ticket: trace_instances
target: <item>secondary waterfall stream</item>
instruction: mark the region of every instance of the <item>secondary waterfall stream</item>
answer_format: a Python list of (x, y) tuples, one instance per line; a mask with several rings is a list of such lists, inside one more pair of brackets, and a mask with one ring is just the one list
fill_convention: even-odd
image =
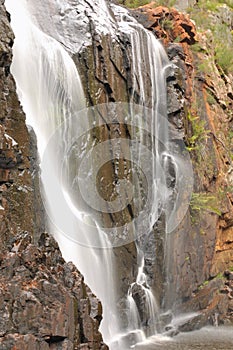
[[(15, 34), (14, 55), (12, 70), (17, 83), (18, 94), (27, 117), (27, 122), (35, 129), (41, 161), (42, 179), (46, 200), (46, 207), (50, 220), (50, 228), (59, 242), (65, 258), (74, 261), (85, 277), (87, 283), (100, 299), (103, 304), (102, 332), (105, 340), (111, 349), (126, 349), (154, 334), (158, 331), (160, 307), (154, 295), (148, 278), (145, 272), (145, 261), (142, 237), (151, 232), (161, 213), (166, 213), (166, 231), (171, 232), (176, 223), (175, 215), (185, 189), (184, 165), (177, 155), (169, 150), (169, 130), (166, 113), (166, 80), (167, 72), (171, 67), (164, 50), (153, 34), (147, 31), (132, 18), (125, 9), (114, 5), (109, 9), (106, 2), (102, 0), (96, 14), (90, 10), (95, 1), (81, 1), (77, 4), (71, 1), (55, 0), (51, 2), (44, 0), (39, 4), (32, 0), (17, 2), (7, 0), (7, 7), (12, 17), (12, 26)], [(120, 36), (127, 36), (131, 53), (132, 87), (129, 103), (113, 103), (87, 108), (80, 76), (71, 55), (73, 50), (79, 50), (90, 44), (90, 33), (83, 33), (75, 19), (81, 15), (83, 23), (91, 19), (96, 25), (96, 31), (103, 35), (110, 35), (115, 41)], [(135, 270), (135, 280), (129, 279), (127, 291), (124, 296), (119, 297), (117, 290), (121, 288), (122, 282), (117, 274), (118, 260), (122, 252), (117, 248), (135, 241), (136, 264), (125, 268)], [(103, 201), (96, 189), (96, 177), (103, 164), (114, 159), (115, 179), (112, 195), (113, 199)], [(116, 138), (112, 140), (104, 139), (98, 144), (93, 136), (98, 127), (121, 124), (130, 126), (131, 139)], [(132, 222), (127, 221), (113, 227), (106, 225), (106, 215), (113, 217), (111, 213), (120, 211), (122, 206), (128, 209)], [(121, 170), (120, 161), (122, 155), (128, 161), (125, 171), (127, 175), (124, 180), (117, 178)], [(172, 190), (167, 184), (172, 175), (166, 174), (166, 169), (173, 169), (174, 176)], [(180, 197), (168, 205), (168, 200), (172, 195), (175, 187)], [(138, 105), (134, 105), (135, 96), (139, 91)], [(131, 192), (130, 179), (136, 188)], [(102, 175), (99, 181), (104, 183), (105, 179)], [(150, 91), (148, 91), (148, 78), (150, 82)], [(95, 162), (99, 165), (96, 173)]]

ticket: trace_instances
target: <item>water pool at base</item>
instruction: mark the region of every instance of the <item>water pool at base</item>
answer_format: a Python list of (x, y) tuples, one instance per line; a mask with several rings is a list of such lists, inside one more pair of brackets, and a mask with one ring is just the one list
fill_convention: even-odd
[(137, 345), (133, 348), (136, 350), (233, 350), (233, 327), (206, 327), (200, 330), (187, 333), (181, 333), (176, 336), (172, 338), (158, 336), (152, 337), (145, 342)]

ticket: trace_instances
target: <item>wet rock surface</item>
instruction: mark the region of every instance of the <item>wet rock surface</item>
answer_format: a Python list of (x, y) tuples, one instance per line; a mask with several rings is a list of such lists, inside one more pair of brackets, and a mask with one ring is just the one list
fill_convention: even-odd
[[(224, 174), (231, 173), (231, 165), (223, 162), (224, 146), (220, 146), (221, 141), (214, 136), (220, 124), (220, 119), (225, 120), (225, 127), (227, 131), (231, 126), (226, 113), (224, 118), (223, 95), (228, 97), (228, 104), (232, 105), (229, 92), (231, 88), (230, 78), (225, 75), (221, 75), (218, 70), (214, 70), (214, 75), (200, 78), (198, 71), (198, 67), (201, 57), (197, 58), (190, 46), (200, 40), (193, 22), (188, 15), (183, 14), (174, 9), (148, 5), (131, 11), (132, 15), (144, 26), (155, 34), (164, 44), (173, 66), (167, 75), (168, 99), (168, 117), (174, 127), (171, 137), (178, 142), (183, 138), (189, 147), (189, 141), (195, 131), (189, 117), (197, 118), (204, 126), (204, 130), (211, 130), (212, 134), (207, 137), (202, 146), (190, 151), (194, 169), (195, 185), (194, 192), (208, 192), (209, 196), (231, 186), (231, 180), (224, 178)], [(205, 297), (195, 292), (205, 281), (213, 279), (228, 267), (232, 267), (233, 258), (232, 243), (232, 201), (229, 192), (219, 203), (225, 213), (221, 216), (217, 214), (214, 209), (196, 211), (190, 210), (178, 228), (165, 239), (164, 232), (164, 225), (159, 225), (146, 239), (142, 239), (140, 243), (145, 255), (145, 268), (150, 284), (162, 307), (179, 309), (182, 304), (185, 311), (202, 310), (202, 314), (183, 327), (189, 330), (201, 327), (207, 323), (213, 323), (215, 314), (220, 314), (223, 320), (229, 313), (230, 298), (226, 298), (223, 294), (217, 295), (221, 288), (220, 284), (216, 287), (215, 282), (211, 283)], [(90, 104), (95, 103), (120, 100), (127, 101), (131, 94), (130, 57), (127, 50), (127, 37), (121, 42), (111, 44), (111, 38), (105, 38), (94, 35), (94, 30), (92, 46), (85, 49), (74, 57), (84, 69), (80, 71), (84, 80), (92, 83), (86, 89), (86, 96), (95, 96), (94, 100), (90, 98)], [(209, 85), (215, 90), (217, 105), (211, 107), (205, 95)], [(121, 263), (118, 268), (120, 277), (125, 278)], [(131, 275), (123, 284), (127, 290), (127, 284), (135, 278)], [(125, 89), (120, 90), (116, 87), (123, 82)], [(192, 303), (193, 299), (197, 301), (196, 308)], [(115, 54), (113, 57), (111, 47), (113, 45)], [(164, 261), (166, 261), (167, 271), (164, 270)], [(212, 81), (206, 84), (206, 79)], [(112, 73), (115, 78), (112, 82)], [(208, 295), (211, 296), (207, 303)]]
[(37, 350), (58, 349), (62, 350), (75, 349), (107, 349), (98, 330), (102, 315), (102, 308), (99, 301), (84, 283), (83, 278), (72, 263), (65, 263), (62, 257), (57, 244), (52, 237), (44, 233), (45, 220), (39, 188), (38, 163), (35, 135), (32, 130), (28, 132), (25, 122), (25, 116), (18, 101), (15, 84), (10, 71), (12, 55), (12, 48), (14, 37), (9, 22), (9, 16), (6, 12), (3, 0), (0, 4), (0, 149), (0, 294), (0, 349), (5, 350), (15, 349), (26, 350)]
[(1, 36), (0, 45), (0, 101), (1, 105), (0, 112), (0, 234), (1, 238), (0, 245), (2, 251), (5, 247), (5, 242), (19, 230), (30, 230), (34, 226), (33, 221), (33, 215), (30, 208), (33, 206), (32, 184), (30, 172), (30, 162), (29, 137), (25, 123), (25, 117), (20, 107), (16, 93), (15, 83), (10, 73), (10, 67), (12, 54), (11, 49), (14, 37), (10, 27), (7, 14), (2, 1), (0, 2), (0, 32)]
[[(198, 328), (208, 323), (212, 324), (216, 321), (215, 316), (221, 322), (232, 320), (231, 311), (231, 286), (228, 290), (229, 281), (224, 276), (224, 271), (233, 266), (232, 233), (232, 181), (231, 176), (232, 166), (228, 156), (232, 151), (228, 136), (232, 126), (231, 108), (232, 104), (232, 73), (225, 74), (215, 62), (212, 67), (212, 71), (200, 74), (199, 64), (205, 60), (210, 59), (210, 52), (215, 55), (207, 32), (197, 33), (194, 22), (190, 20), (190, 16), (162, 6), (155, 8), (154, 4), (150, 4), (132, 11), (135, 18), (158, 37), (165, 45), (169, 58), (175, 67), (168, 76), (167, 80), (168, 88), (168, 116), (175, 130), (171, 137), (177, 140), (184, 138), (188, 147), (190, 138), (195, 134), (195, 128), (189, 117), (197, 118), (199, 123), (204, 125), (203, 130), (203, 144), (190, 151), (193, 164), (195, 185), (194, 192), (204, 192), (215, 198), (207, 210), (204, 206), (195, 211), (191, 207), (184, 220), (174, 232), (170, 234), (166, 243), (161, 242), (160, 256), (167, 252), (167, 280), (164, 284), (165, 296), (161, 301), (162, 305), (183, 311), (202, 310), (201, 314), (183, 326), (188, 330)], [(232, 23), (230, 19), (232, 11), (225, 7), (216, 13), (210, 15), (214, 24), (218, 25), (223, 22), (231, 29)], [(201, 48), (198, 53), (191, 48), (196, 41)], [(183, 2), (179, 2), (179, 6), (184, 8), (188, 5)], [(223, 213), (217, 215), (216, 211)], [(161, 241), (161, 234), (159, 239), (157, 243)], [(155, 285), (154, 292), (158, 290)], [(160, 276), (157, 270), (156, 276)], [(172, 304), (176, 299), (176, 305)], [(217, 134), (222, 135), (219, 139)], [(227, 291), (224, 296), (223, 290)], [(213, 99), (209, 97), (210, 93)]]

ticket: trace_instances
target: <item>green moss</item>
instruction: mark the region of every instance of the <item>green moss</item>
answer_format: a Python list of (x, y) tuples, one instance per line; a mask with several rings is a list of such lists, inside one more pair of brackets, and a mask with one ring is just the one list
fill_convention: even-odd
[(214, 278), (219, 279), (224, 279), (224, 277), (223, 273), (218, 273), (216, 277)]
[(209, 284), (209, 281), (207, 280), (203, 282), (203, 284), (204, 286)]
[[(198, 288), (200, 290), (204, 289), (203, 288), (209, 284), (212, 279), (208, 280), (207, 280), (202, 283)], [(224, 274), (220, 272), (221, 273), (219, 273), (213, 278), (216, 279), (225, 279)], [(233, 271), (233, 266), (232, 269)]]
[(201, 290), (206, 286), (209, 284), (209, 280), (207, 280), (203, 282), (198, 288), (200, 290)]

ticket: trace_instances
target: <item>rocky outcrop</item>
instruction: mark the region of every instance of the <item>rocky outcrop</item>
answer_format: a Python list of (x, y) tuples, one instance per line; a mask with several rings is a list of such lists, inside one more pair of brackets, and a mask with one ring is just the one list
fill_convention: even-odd
[(139, 8), (139, 9), (132, 11), (133, 16), (146, 28), (153, 31), (156, 37), (162, 39), (165, 44), (167, 44), (175, 40), (181, 43), (186, 43), (190, 45), (194, 44), (196, 40), (195, 39), (196, 32), (194, 24), (187, 15), (177, 11), (174, 7), (170, 9), (166, 7), (162, 6), (155, 7), (154, 3), (150, 4)]
[[(179, 132), (180, 138), (184, 137), (192, 159), (195, 179), (194, 194), (190, 204), (190, 211), (178, 229), (169, 237), (167, 249), (170, 257), (168, 264), (168, 285), (165, 303), (168, 307), (176, 300), (176, 309), (180, 303), (182, 311), (204, 310), (202, 316), (190, 323), (202, 325), (208, 323), (217, 314), (222, 323), (224, 318), (231, 317), (231, 290), (228, 296), (221, 292), (224, 288), (224, 283), (228, 284), (224, 277), (216, 282), (216, 275), (224, 276), (225, 269), (233, 267), (233, 258), (232, 241), (233, 237), (232, 224), (233, 207), (232, 202), (232, 137), (231, 133), (232, 125), (232, 71), (226, 72), (218, 63), (209, 31), (198, 33), (193, 22), (188, 15), (181, 14), (175, 10), (162, 7), (154, 8), (153, 4), (132, 11), (138, 21), (151, 30), (164, 42), (170, 59), (177, 67), (173, 78), (168, 80), (168, 91), (169, 117), (173, 124)], [(222, 11), (220, 7), (217, 13), (208, 13), (215, 25), (224, 22), (230, 32), (233, 22), (229, 21), (231, 10)], [(200, 62), (205, 62), (210, 65), (212, 69), (205, 69)], [(190, 46), (196, 42), (194, 49)], [(202, 286), (205, 281), (208, 286)], [(192, 136), (196, 141), (192, 143)]]
[(98, 330), (102, 315), (102, 308), (99, 301), (85, 284), (82, 276), (72, 263), (67, 263), (63, 260), (57, 244), (52, 237), (44, 233), (45, 221), (39, 189), (38, 166), (36, 140), (32, 130), (29, 135), (25, 122), (25, 116), (19, 103), (16, 91), (16, 86), (10, 71), (12, 55), (12, 48), (14, 37), (9, 22), (9, 16), (6, 12), (3, 0), (0, 4), (0, 146), (0, 302), (0, 346), (2, 350), (18, 349), (23, 350), (70, 349), (107, 349)]
[[(193, 93), (193, 100), (191, 108), (195, 102), (199, 107), (197, 109), (197, 115), (204, 121), (206, 134), (205, 143), (196, 150), (194, 164), (196, 171), (197, 184), (196, 191), (204, 191), (214, 198), (209, 204), (207, 210), (211, 212), (212, 217), (215, 216), (215, 224), (211, 231), (214, 239), (214, 246), (212, 259), (210, 261), (210, 267), (206, 276), (206, 280), (211, 279), (220, 274), (223, 275), (225, 270), (233, 267), (233, 229), (232, 225), (233, 214), (232, 195), (233, 191), (232, 172), (232, 137), (231, 133), (232, 127), (232, 105), (233, 101), (232, 90), (232, 70), (227, 71), (225, 66), (221, 66), (216, 55), (214, 44), (207, 32), (203, 31), (198, 36), (199, 44), (201, 49), (193, 53), (194, 70), (193, 75), (195, 83)], [(213, 22), (217, 27), (221, 22), (223, 26), (228, 26), (228, 31), (232, 30), (232, 23), (227, 23), (222, 16), (221, 8), (215, 13), (209, 14)], [(228, 315), (232, 317), (230, 310), (230, 302), (231, 298), (228, 298), (228, 306), (220, 308), (220, 315)], [(203, 226), (196, 222), (200, 233), (207, 234), (207, 228), (202, 231)], [(210, 67), (207, 69), (200, 65), (200, 62), (205, 62)], [(196, 218), (206, 218), (205, 211), (201, 215), (197, 215)], [(218, 211), (217, 215), (214, 214), (216, 206)], [(228, 14), (233, 12), (228, 8)]]
[(62, 257), (57, 244), (52, 237), (46, 234), (40, 236), (38, 247), (31, 243), (31, 236), (27, 233), (22, 233), (14, 238), (8, 246), (8, 251), (0, 255), (0, 264), (1, 275), (0, 282), (1, 288), (0, 347), (7, 350), (12, 348), (23, 349), (90, 349), (103, 350), (108, 348), (102, 343), (102, 337), (98, 330), (101, 319), (102, 308), (98, 300), (84, 283), (83, 278), (72, 263), (65, 263)]
[(10, 67), (12, 54), (11, 49), (14, 37), (10, 27), (7, 15), (1, 0), (0, 34), (1, 32), (0, 51), (0, 99), (1, 103), (0, 116), (0, 201), (0, 215), (1, 219), (0, 228), (1, 241), (0, 245), (1, 251), (4, 250), (6, 243), (10, 237), (18, 232), (26, 230), (31, 231), (34, 226), (33, 213), (31, 209), (33, 201), (33, 195), (32, 180), (30, 172), (30, 160), (29, 137), (25, 123), (25, 117), (20, 107), (16, 93), (15, 84), (10, 73)]
[[(215, 58), (215, 53), (209, 32), (198, 33), (194, 23), (187, 14), (180, 13), (176, 10), (161, 6), (156, 8), (154, 3), (132, 10), (133, 16), (141, 23), (163, 41), (171, 61), (177, 67), (174, 72), (168, 79), (168, 117), (177, 130), (176, 138), (184, 138), (189, 149), (194, 171), (194, 194), (191, 200), (190, 209), (180, 226), (170, 235), (166, 247), (164, 242), (157, 242), (164, 247), (159, 250), (167, 256), (167, 276), (163, 282), (164, 288), (160, 295), (165, 295), (165, 299), (161, 299), (161, 304), (169, 308), (173, 306), (174, 310), (197, 311), (202, 309), (202, 314), (190, 322), (191, 326), (184, 325), (189, 329), (202, 326), (207, 323), (212, 323), (216, 314), (221, 322), (232, 317), (231, 308), (231, 288), (227, 296), (222, 291), (228, 282), (224, 275), (225, 269), (233, 267), (232, 232), (232, 216), (233, 212), (232, 201), (232, 145), (231, 141), (232, 115), (232, 71), (225, 72)], [(225, 8), (224, 12), (220, 7), (217, 13), (209, 13), (212, 20), (216, 25), (222, 21), (228, 26), (229, 33), (233, 22), (229, 20), (231, 11)], [(209, 62), (211, 70), (200, 67), (201, 62)], [(154, 278), (159, 275), (156, 267), (154, 268)], [(154, 285), (154, 293), (158, 292), (158, 288)], [(157, 257), (157, 266), (161, 266)], [(218, 280), (219, 273), (222, 277)]]

